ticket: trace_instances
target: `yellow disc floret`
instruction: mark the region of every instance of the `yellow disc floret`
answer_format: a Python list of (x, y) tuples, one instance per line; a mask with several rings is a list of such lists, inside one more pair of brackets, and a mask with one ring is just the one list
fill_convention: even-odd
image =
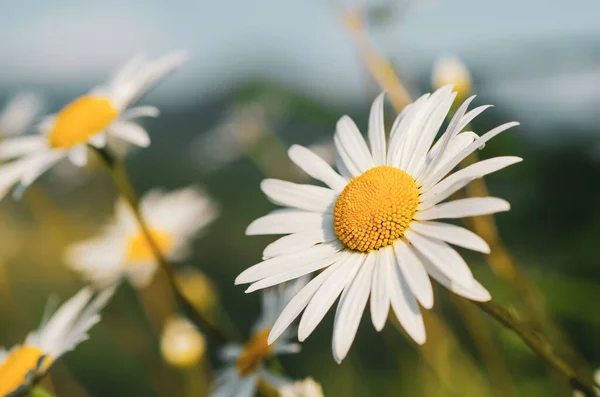
[(271, 356), (274, 345), (269, 345), (267, 340), (271, 329), (264, 329), (254, 334), (244, 346), (242, 351), (236, 363), (236, 367), (240, 376), (244, 377), (254, 372), (264, 360)]
[(26, 346), (20, 346), (12, 351), (0, 366), (0, 395), (4, 396), (14, 391), (24, 384), (29, 373), (38, 369), (42, 372), (46, 370), (51, 361), (50, 358), (44, 358), (41, 364), (40, 360), (44, 356), (44, 352), (40, 349), (36, 347)]
[[(128, 239), (127, 246), (127, 259), (128, 263), (136, 263), (153, 261), (155, 257), (152, 250), (150, 243), (146, 237), (141, 231)], [(150, 230), (150, 233), (156, 246), (164, 255), (168, 255), (173, 246), (173, 239), (169, 234), (158, 230)]]
[(404, 171), (390, 166), (380, 166), (368, 170), (361, 175), (351, 180), (344, 189), (337, 200), (334, 209), (334, 230), (340, 240), (349, 248), (363, 252), (368, 252), (390, 245), (402, 236), (412, 221), (419, 202), (419, 191), (414, 179)]
[(67, 149), (87, 142), (90, 138), (106, 129), (115, 119), (119, 115), (118, 111), (107, 98), (88, 95), (79, 98), (64, 107), (56, 116), (53, 126), (48, 135), (50, 146), (57, 149)]

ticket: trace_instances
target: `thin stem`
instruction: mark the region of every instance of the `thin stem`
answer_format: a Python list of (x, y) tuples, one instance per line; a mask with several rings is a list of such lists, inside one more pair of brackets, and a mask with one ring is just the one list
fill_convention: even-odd
[(179, 287), (177, 276), (174, 268), (160, 250), (153, 237), (148, 226), (141, 213), (139, 206), (139, 200), (128, 178), (123, 164), (105, 148), (93, 148), (99, 155), (105, 163), (114, 182), (117, 188), (130, 207), (141, 231), (148, 242), (151, 250), (157, 261), (167, 277), (168, 282), (172, 290), (179, 305), (186, 316), (199, 327), (213, 336), (218, 342), (222, 343), (233, 340), (233, 337), (219, 328), (200, 313), (183, 293)]
[(512, 313), (502, 307), (491, 302), (472, 302), (482, 310), (505, 326), (513, 331), (540, 357), (545, 360), (548, 364), (567, 377), (572, 387), (583, 392), (588, 397), (595, 397), (596, 395), (592, 383), (582, 378), (570, 365), (555, 354), (552, 347), (542, 334), (521, 324)]
[(44, 388), (40, 386), (36, 386), (31, 389), (31, 390), (28, 395), (31, 397), (55, 397), (55, 395)]

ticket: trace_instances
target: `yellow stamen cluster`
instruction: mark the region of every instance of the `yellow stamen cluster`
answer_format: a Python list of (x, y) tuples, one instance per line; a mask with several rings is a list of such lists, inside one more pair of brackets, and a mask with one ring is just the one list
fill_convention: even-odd
[(334, 209), (334, 230), (340, 240), (349, 248), (363, 252), (368, 252), (390, 245), (402, 236), (412, 221), (419, 202), (419, 191), (414, 179), (404, 171), (388, 166), (380, 166), (371, 169), (351, 180), (342, 192), (336, 202)]
[(245, 345), (236, 363), (236, 367), (240, 376), (244, 377), (254, 372), (264, 360), (271, 356), (274, 345), (269, 345), (267, 340), (271, 329), (264, 329), (254, 334)]
[[(137, 264), (143, 262), (153, 261), (155, 257), (151, 248), (150, 243), (143, 233), (139, 232), (139, 233), (130, 237), (127, 244), (127, 262)], [(167, 255), (173, 246), (173, 238), (168, 234), (158, 230), (150, 230), (150, 233), (157, 247), (163, 254)]]
[(105, 98), (88, 95), (79, 98), (64, 107), (56, 116), (53, 127), (50, 131), (48, 137), (50, 146), (56, 149), (67, 149), (81, 144), (85, 144), (90, 138), (106, 129), (115, 119), (119, 113), (107, 98)]
[[(4, 396), (14, 391), (23, 385), (29, 372), (37, 370), (40, 363), (40, 359), (44, 356), (44, 352), (40, 349), (36, 347), (26, 346), (20, 346), (11, 352), (5, 360), (0, 366), (0, 395)], [(44, 358), (39, 369), (43, 372), (49, 365), (51, 361), (50, 358)]]

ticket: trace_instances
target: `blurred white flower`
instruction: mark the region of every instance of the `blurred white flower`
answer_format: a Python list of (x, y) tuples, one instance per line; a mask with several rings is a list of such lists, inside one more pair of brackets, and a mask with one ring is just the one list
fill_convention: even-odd
[(38, 94), (31, 92), (21, 92), (12, 97), (5, 106), (0, 113), (0, 136), (5, 137), (19, 135), (26, 131), (31, 125), (41, 110), (42, 106), (42, 99)]
[(256, 394), (258, 382), (264, 382), (275, 390), (292, 381), (267, 369), (264, 364), (271, 358), (278, 355), (296, 353), (300, 351), (300, 345), (296, 343), (291, 343), (292, 331), (284, 332), (275, 344), (268, 344), (267, 339), (272, 326), (283, 309), (297, 292), (306, 285), (306, 278), (301, 278), (293, 282), (263, 291), (262, 300), (262, 314), (252, 328), (252, 333), (244, 345), (236, 343), (230, 343), (221, 349), (220, 356), (227, 364), (226, 368), (222, 369), (216, 378), (211, 397), (249, 397)]
[(163, 358), (169, 364), (176, 367), (184, 368), (193, 366), (199, 363), (206, 351), (206, 341), (204, 337), (189, 320), (181, 316), (169, 318), (164, 327), (160, 345)]
[(387, 143), (384, 127), (384, 95), (380, 95), (372, 105), (368, 127), (369, 148), (355, 123), (346, 115), (339, 120), (334, 138), (339, 173), (308, 149), (295, 145), (288, 152), (292, 161), (312, 177), (324, 183), (327, 187), (296, 184), (281, 180), (267, 179), (262, 182), (261, 188), (271, 202), (284, 207), (252, 222), (245, 232), (249, 235), (286, 235), (264, 248), (262, 262), (247, 269), (236, 278), (236, 284), (252, 283), (246, 292), (267, 288), (314, 272), (321, 271), (287, 306), (271, 330), (268, 342), (273, 343), (304, 310), (298, 329), (298, 339), (303, 342), (314, 330), (341, 294), (335, 318), (332, 347), (334, 357), (339, 363), (346, 356), (355, 338), (361, 318), (370, 297), (371, 322), (378, 331), (384, 328), (391, 307), (407, 333), (420, 345), (427, 340), (418, 302), (426, 309), (433, 307), (433, 292), (430, 275), (458, 295), (477, 301), (488, 301), (490, 293), (474, 278), (468, 264), (450, 244), (488, 254), (490, 247), (481, 237), (462, 227), (437, 221), (438, 219), (461, 218), (507, 211), (511, 206), (503, 199), (491, 197), (469, 198), (440, 203), (471, 181), (521, 161), (519, 157), (498, 157), (478, 162), (447, 176), (460, 162), (490, 139), (519, 123), (507, 123), (493, 129), (480, 137), (471, 132), (461, 132), (469, 122), (489, 106), (481, 106), (466, 113), (472, 98), (466, 100), (456, 112), (445, 132), (433, 143), (456, 97), (451, 86), (445, 86), (433, 93), (424, 95), (408, 107), (397, 117)]
[[(137, 288), (143, 288), (149, 284), (157, 268), (156, 261), (148, 241), (140, 230), (133, 214), (125, 201), (121, 199), (116, 204), (116, 217), (105, 229), (103, 235), (69, 246), (64, 259), (69, 267), (82, 273), (85, 278), (96, 284), (102, 285), (114, 282), (123, 277), (127, 279)], [(218, 211), (216, 206), (208, 196), (197, 188), (191, 187), (167, 193), (161, 190), (153, 190), (144, 196), (140, 204), (142, 215), (147, 223), (154, 241), (165, 256), (172, 260), (181, 260), (189, 256), (192, 240), (200, 234), (208, 224), (216, 218)]]
[(470, 72), (464, 63), (458, 58), (454, 56), (444, 56), (437, 59), (434, 64), (432, 76), (432, 85), (435, 90), (450, 84), (454, 84), (454, 89), (458, 94), (458, 99), (461, 100), (467, 97), (472, 92), (472, 81)]
[(140, 56), (134, 58), (120, 69), (108, 83), (92, 89), (89, 93), (74, 100), (55, 115), (47, 116), (39, 125), (40, 133), (33, 136), (14, 137), (0, 142), (0, 160), (15, 160), (0, 167), (0, 195), (4, 196), (12, 186), (19, 183), (17, 194), (21, 192), (47, 170), (66, 157), (76, 166), (84, 166), (87, 162), (87, 144), (103, 148), (106, 144), (108, 135), (127, 141), (142, 147), (147, 147), (151, 143), (148, 134), (135, 120), (140, 117), (156, 117), (159, 112), (157, 108), (150, 106), (129, 107), (159, 81), (185, 61), (187, 57), (183, 52), (174, 52), (155, 60), (146, 60)]
[(307, 379), (284, 385), (279, 390), (281, 397), (324, 397), (323, 391), (321, 385), (317, 383), (311, 378), (307, 378)]
[(262, 141), (273, 129), (273, 125), (282, 118), (285, 111), (285, 104), (278, 98), (270, 94), (265, 94), (257, 99), (240, 104), (233, 105), (226, 110), (221, 122), (212, 129), (201, 135), (192, 146), (192, 154), (194, 161), (207, 171), (215, 171), (224, 166), (237, 160), (246, 153), (256, 149)]
[(92, 288), (84, 288), (59, 308), (50, 319), (44, 321), (40, 327), (28, 335), (23, 344), (14, 346), (10, 351), (0, 350), (0, 395), (6, 396), (28, 385), (37, 377), (43, 375), (54, 362), (64, 354), (72, 350), (79, 344), (88, 339), (88, 331), (101, 320), (99, 313), (108, 302), (114, 292), (114, 287), (110, 287), (94, 295)]

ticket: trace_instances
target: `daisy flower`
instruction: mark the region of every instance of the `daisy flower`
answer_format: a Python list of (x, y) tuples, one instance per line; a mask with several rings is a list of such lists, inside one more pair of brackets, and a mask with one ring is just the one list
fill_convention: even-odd
[(40, 112), (42, 105), (42, 100), (37, 94), (30, 92), (21, 92), (12, 97), (5, 106), (0, 113), (0, 136), (7, 137), (19, 135), (26, 131), (31, 125)]
[(295, 343), (291, 343), (292, 333), (289, 329), (281, 334), (280, 338), (273, 345), (266, 342), (271, 329), (277, 318), (283, 309), (297, 292), (306, 285), (306, 278), (301, 278), (293, 282), (263, 291), (262, 300), (262, 314), (253, 327), (252, 332), (245, 344), (231, 343), (224, 346), (220, 352), (221, 358), (227, 363), (227, 367), (220, 371), (211, 394), (212, 397), (250, 397), (256, 394), (259, 382), (264, 382), (276, 390), (291, 381), (290, 380), (267, 370), (264, 365), (266, 361), (274, 356), (299, 352), (300, 346)]
[(433, 307), (433, 292), (429, 275), (457, 294), (478, 301), (490, 300), (489, 292), (476, 281), (464, 260), (449, 244), (485, 253), (489, 253), (489, 246), (477, 235), (462, 227), (436, 221), (440, 219), (453, 219), (507, 211), (510, 204), (501, 198), (487, 197), (468, 198), (440, 203), (471, 181), (520, 161), (519, 157), (498, 157), (484, 160), (446, 176), (465, 158), (498, 134), (518, 124), (514, 122), (501, 125), (479, 137), (472, 132), (461, 132), (487, 105), (465, 112), (474, 97), (469, 98), (459, 107), (440, 138), (433, 143), (456, 95), (451, 86), (446, 86), (431, 94), (426, 94), (410, 105), (395, 119), (388, 142), (384, 131), (383, 94), (375, 100), (371, 109), (368, 134), (370, 149), (353, 121), (346, 115), (339, 120), (334, 138), (339, 173), (308, 149), (294, 145), (289, 150), (290, 159), (308, 174), (328, 186), (301, 185), (279, 180), (267, 179), (260, 186), (271, 201), (284, 207), (254, 221), (245, 232), (249, 235), (287, 234), (264, 249), (262, 262), (247, 269), (237, 277), (236, 284), (252, 283), (246, 293), (268, 287), (314, 272), (321, 271), (286, 307), (271, 331), (268, 343), (275, 341), (304, 309), (298, 330), (300, 342), (308, 337), (341, 294), (335, 317), (333, 336), (333, 356), (339, 363), (349, 351), (370, 296), (370, 308), (373, 325), (379, 331), (385, 326), (390, 306), (407, 333), (419, 344), (425, 343), (425, 331), (418, 302), (426, 309)]
[[(143, 288), (149, 284), (157, 268), (156, 261), (148, 241), (140, 229), (133, 214), (125, 201), (120, 198), (115, 207), (116, 218), (107, 225), (102, 235), (73, 245), (67, 250), (65, 259), (68, 265), (94, 284), (103, 285), (112, 283), (122, 278), (127, 278), (136, 288)], [(189, 255), (191, 242), (210, 223), (217, 217), (217, 207), (208, 196), (196, 187), (190, 187), (167, 193), (161, 190), (152, 190), (141, 200), (140, 207), (142, 215), (146, 221), (156, 244), (166, 257), (172, 260), (183, 260)]]
[(434, 88), (440, 88), (449, 84), (454, 84), (454, 89), (458, 94), (458, 99), (464, 99), (471, 92), (472, 84), (471, 74), (465, 64), (458, 58), (454, 56), (445, 56), (437, 59), (434, 65), (432, 75), (432, 84)]
[(172, 366), (180, 368), (187, 368), (198, 364), (202, 359), (206, 352), (206, 342), (205, 338), (191, 322), (186, 318), (182, 316), (176, 316), (168, 319), (164, 327), (160, 343), (161, 353), (165, 361)]
[(81, 167), (87, 163), (87, 144), (104, 148), (108, 135), (145, 147), (151, 143), (147, 133), (136, 121), (140, 116), (156, 117), (159, 109), (149, 106), (129, 107), (159, 81), (185, 61), (186, 55), (178, 51), (155, 60), (147, 60), (140, 56), (134, 58), (126, 64), (105, 84), (97, 87), (63, 107), (57, 114), (46, 117), (39, 126), (40, 132), (36, 135), (10, 138), (0, 143), (0, 160), (15, 160), (0, 168), (0, 195), (5, 195), (13, 185), (18, 184), (17, 195), (38, 178), (43, 173), (61, 160), (67, 158), (74, 164)]
[(284, 385), (279, 390), (281, 397), (324, 397), (323, 391), (321, 385), (317, 383), (311, 378), (307, 378), (307, 379)]
[(101, 320), (99, 313), (108, 302), (114, 292), (114, 288), (108, 288), (94, 296), (92, 288), (84, 288), (64, 304), (46, 321), (35, 331), (31, 332), (26, 338), (23, 344), (15, 346), (9, 351), (0, 350), (0, 395), (6, 396), (18, 391), (27, 386), (38, 377), (43, 375), (58, 358), (72, 350), (79, 344), (88, 339), (88, 331)]

